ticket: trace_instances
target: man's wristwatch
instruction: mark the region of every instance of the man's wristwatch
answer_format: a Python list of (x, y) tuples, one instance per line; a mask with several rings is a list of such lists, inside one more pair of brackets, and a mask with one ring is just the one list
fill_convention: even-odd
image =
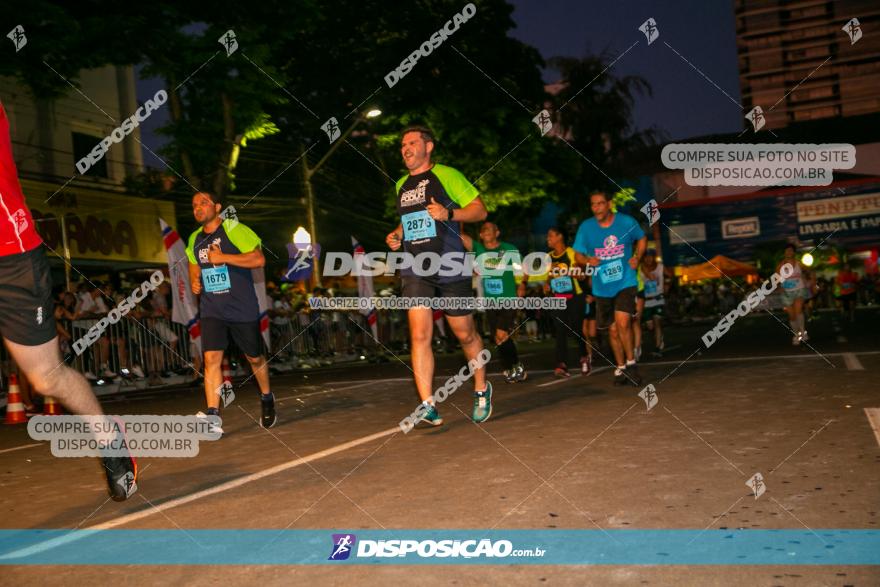
[(450, 221), (454, 220), (453, 219), (453, 209), (449, 208), (447, 209), (448, 213), (448, 217), (447, 220)]

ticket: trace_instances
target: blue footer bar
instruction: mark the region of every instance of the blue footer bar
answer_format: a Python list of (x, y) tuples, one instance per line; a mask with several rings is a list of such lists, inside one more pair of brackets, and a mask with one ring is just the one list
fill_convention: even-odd
[(855, 529), (779, 530), (467, 530), (261, 530), (232, 529), (216, 530), (0, 530), (0, 565), (256, 565), (436, 564), (639, 565), (880, 565), (880, 531)]

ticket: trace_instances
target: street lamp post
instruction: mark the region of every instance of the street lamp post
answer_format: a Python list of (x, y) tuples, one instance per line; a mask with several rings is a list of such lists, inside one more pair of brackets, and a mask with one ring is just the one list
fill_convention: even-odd
[[(307, 218), (308, 230), (314, 243), (318, 242), (315, 218), (315, 211), (314, 192), (312, 184), (312, 178), (335, 151), (351, 134), (359, 124), (369, 118), (375, 118), (382, 114), (380, 109), (373, 108), (363, 113), (359, 114), (351, 126), (339, 137), (333, 143), (330, 148), (314, 166), (310, 168), (307, 161), (305, 148), (301, 154), (302, 168), (306, 198)], [(313, 260), (313, 286), (321, 286), (321, 282), (319, 266), (319, 260), (316, 256)]]

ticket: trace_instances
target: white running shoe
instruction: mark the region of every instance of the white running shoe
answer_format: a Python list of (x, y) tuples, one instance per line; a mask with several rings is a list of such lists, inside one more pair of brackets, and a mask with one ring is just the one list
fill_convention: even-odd
[(792, 340), (792, 345), (795, 346), (799, 346), (801, 342), (801, 333), (795, 333)]
[(801, 334), (801, 341), (803, 342), (807, 342), (809, 341), (809, 337), (807, 332), (805, 329)]
[(207, 422), (208, 429), (209, 433), (216, 434), (218, 433), (222, 435), (223, 433), (222, 424), (222, 420), (219, 416), (215, 416), (212, 418), (200, 410), (195, 416), (199, 419)]

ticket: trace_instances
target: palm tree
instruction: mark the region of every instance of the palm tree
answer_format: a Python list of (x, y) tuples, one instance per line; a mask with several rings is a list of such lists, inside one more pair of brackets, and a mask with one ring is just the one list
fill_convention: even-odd
[(547, 63), (561, 73), (562, 81), (551, 86), (552, 104), (555, 111), (556, 136), (561, 136), (584, 157), (594, 164), (599, 170), (588, 163), (584, 165), (580, 180), (590, 188), (617, 189), (606, 176), (619, 178), (627, 173), (626, 164), (627, 156), (641, 149), (657, 144), (664, 136), (656, 127), (636, 131), (633, 121), (634, 100), (637, 95), (651, 95), (651, 88), (647, 81), (638, 76), (615, 77), (609, 70), (610, 62), (608, 55), (579, 57), (553, 57)]

